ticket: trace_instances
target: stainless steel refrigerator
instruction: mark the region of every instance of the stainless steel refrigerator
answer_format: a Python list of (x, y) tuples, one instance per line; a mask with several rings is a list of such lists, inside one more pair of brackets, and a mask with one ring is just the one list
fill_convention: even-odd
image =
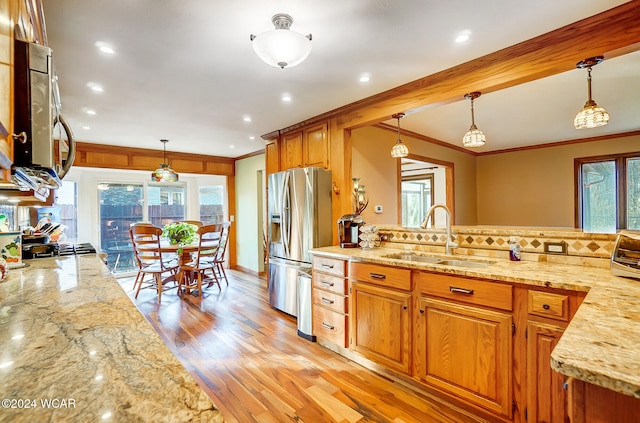
[[(310, 275), (312, 266), (309, 249), (332, 245), (331, 172), (319, 167), (297, 168), (269, 175), (268, 186), (269, 261), (269, 301), (272, 306), (291, 315), (298, 317), (300, 326), (301, 320), (310, 319), (310, 315), (299, 316), (298, 276)], [(309, 281), (308, 277), (303, 281)]]

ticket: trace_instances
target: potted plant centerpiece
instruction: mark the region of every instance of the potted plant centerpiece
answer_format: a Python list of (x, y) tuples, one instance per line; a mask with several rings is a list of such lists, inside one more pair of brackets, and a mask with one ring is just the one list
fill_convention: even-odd
[(178, 244), (180, 246), (186, 245), (191, 243), (195, 241), (196, 237), (197, 229), (199, 229), (195, 225), (183, 222), (175, 222), (173, 223), (167, 224), (163, 227), (163, 231), (162, 236), (167, 238), (172, 245)]

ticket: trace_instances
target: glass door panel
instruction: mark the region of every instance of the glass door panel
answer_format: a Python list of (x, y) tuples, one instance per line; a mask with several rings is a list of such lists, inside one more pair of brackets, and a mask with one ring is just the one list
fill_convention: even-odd
[(156, 226), (162, 227), (166, 224), (185, 219), (185, 189), (184, 185), (166, 184), (149, 184), (147, 187), (147, 208), (149, 221)]
[(199, 188), (200, 220), (205, 224), (221, 223), (224, 219), (224, 186), (204, 186)]
[(133, 251), (128, 230), (130, 224), (143, 221), (144, 190), (142, 184), (116, 183), (98, 183), (100, 209), (101, 249), (107, 253), (107, 264), (112, 273), (122, 273), (134, 271), (137, 267), (134, 260)]

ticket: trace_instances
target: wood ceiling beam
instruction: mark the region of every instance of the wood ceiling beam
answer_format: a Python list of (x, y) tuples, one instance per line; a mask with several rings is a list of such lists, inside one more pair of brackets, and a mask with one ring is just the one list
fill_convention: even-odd
[[(370, 125), (390, 118), (393, 113), (408, 112), (461, 100), (466, 92), (479, 91), (485, 94), (574, 69), (579, 61), (592, 56), (603, 55), (606, 59), (640, 50), (640, 0), (634, 0), (622, 5), (523, 42), (442, 71), (328, 112), (292, 126), (294, 127), (330, 118), (337, 118), (338, 125), (343, 128), (355, 128)], [(286, 127), (280, 132), (288, 132)]]

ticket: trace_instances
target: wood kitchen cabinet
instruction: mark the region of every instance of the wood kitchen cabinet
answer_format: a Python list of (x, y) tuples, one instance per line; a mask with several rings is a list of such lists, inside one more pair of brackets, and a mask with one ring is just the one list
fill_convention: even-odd
[(582, 381), (571, 379), (568, 384), (569, 412), (568, 421), (572, 423), (637, 423), (640, 419), (640, 399), (620, 393)]
[(273, 173), (280, 171), (280, 162), (278, 154), (277, 146), (276, 142), (271, 142), (265, 145), (265, 167), (267, 175)]
[(13, 158), (12, 149), (13, 140), (11, 136), (13, 132), (13, 98), (12, 77), (13, 55), (13, 28), (11, 23), (15, 21), (14, 16), (17, 9), (17, 1), (13, 0), (0, 0), (0, 122), (8, 133), (6, 137), (0, 137), (0, 174), (0, 179), (8, 181), (11, 177), (10, 170), (11, 162)]
[(349, 319), (347, 267), (345, 260), (314, 256), (312, 281), (313, 285), (313, 333), (320, 343), (327, 342), (343, 348), (348, 347), (348, 319)]
[(550, 365), (551, 353), (561, 336), (580, 303), (582, 296), (569, 292), (553, 292), (534, 290), (528, 290), (527, 305), (528, 320), (526, 332), (527, 346), (527, 418), (528, 422), (565, 423), (568, 418), (568, 405), (567, 392), (563, 387), (566, 377), (554, 371)]
[(434, 388), (510, 419), (513, 414), (513, 341), (512, 286), (503, 284), (424, 272), (418, 275), (417, 290), (420, 294), (416, 303), (416, 323), (414, 341), (415, 377)]
[(327, 128), (327, 122), (312, 126), (303, 130), (303, 146), (304, 166), (316, 166), (326, 168), (328, 168), (328, 153), (329, 149), (327, 137), (328, 133)]
[(286, 133), (281, 137), (279, 146), (280, 154), (280, 170), (286, 170), (292, 168), (314, 166), (328, 168), (328, 153), (329, 152), (327, 122), (318, 124), (303, 128), (302, 130)]
[(411, 274), (409, 270), (362, 263), (351, 263), (349, 272), (351, 313), (350, 318), (350, 349), (368, 359), (405, 374), (410, 373), (411, 331)]
[(302, 146), (303, 132), (300, 131), (293, 132), (284, 134), (281, 140), (281, 170), (299, 167), (303, 167), (303, 157)]

